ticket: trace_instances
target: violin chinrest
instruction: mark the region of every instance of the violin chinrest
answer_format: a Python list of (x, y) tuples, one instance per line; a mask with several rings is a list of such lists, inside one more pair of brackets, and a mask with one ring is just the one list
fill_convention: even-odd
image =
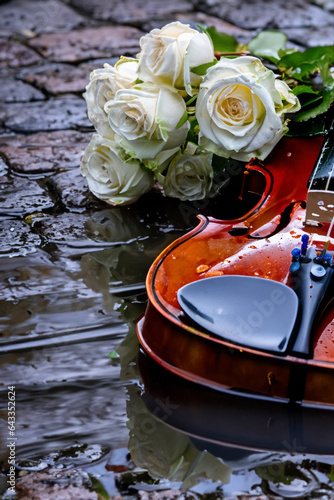
[(177, 295), (179, 303), (184, 312), (196, 323), (210, 332), (226, 340), (240, 345), (281, 354), (285, 353), (295, 326), (298, 312), (298, 298), (295, 292), (285, 284), (271, 280), (252, 276), (228, 275), (202, 279), (188, 284), (179, 289)]

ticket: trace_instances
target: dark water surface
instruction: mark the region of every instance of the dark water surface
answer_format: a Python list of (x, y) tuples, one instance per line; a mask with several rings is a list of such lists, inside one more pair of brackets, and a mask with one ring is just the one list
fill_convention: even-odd
[[(160, 251), (195, 223), (193, 216), (200, 207), (190, 210), (179, 204), (172, 215), (157, 213), (155, 218), (136, 215), (133, 209), (108, 209), (88, 217), (84, 227), (86, 237), (59, 241), (57, 234), (61, 229), (54, 227), (54, 237), (42, 238), (41, 244), (2, 248), (0, 260), (0, 391), (1, 395), (0, 422), (2, 462), (6, 464), (8, 435), (7, 418), (8, 386), (15, 386), (16, 420), (15, 426), (16, 456), (20, 471), (43, 470), (49, 467), (81, 467), (95, 475), (109, 494), (134, 495), (137, 490), (192, 489), (194, 496), (208, 493), (229, 498), (266, 498), (334, 498), (334, 453), (320, 454), (304, 443), (299, 431), (300, 420), (294, 420), (297, 428), (292, 427), (290, 414), (256, 413), (256, 402), (251, 401), (229, 414), (230, 403), (179, 381), (169, 380), (168, 375), (157, 371), (140, 355), (134, 327), (135, 321), (145, 310), (146, 299), (144, 282), (148, 268)], [(324, 422), (323, 450), (332, 448), (331, 416), (325, 415)], [(278, 438), (272, 448), (261, 440), (261, 425), (264, 430), (272, 427)], [(0, 486), (4, 492), (5, 474), (1, 474)], [(308, 423), (308, 436), (313, 424), (312, 419)], [(39, 234), (37, 222), (32, 231)], [(321, 419), (313, 425), (321, 426)]]

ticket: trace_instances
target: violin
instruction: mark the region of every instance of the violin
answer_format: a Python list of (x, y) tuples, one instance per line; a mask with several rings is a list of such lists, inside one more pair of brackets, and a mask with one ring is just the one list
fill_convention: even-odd
[(252, 394), (262, 398), (276, 398), (281, 401), (334, 406), (334, 284), (333, 273), (334, 233), (333, 226), (334, 204), (334, 130), (332, 125), (325, 137), (299, 138), (285, 137), (264, 162), (253, 160), (244, 167), (243, 193), (256, 193), (257, 202), (246, 214), (233, 220), (221, 220), (200, 215), (198, 226), (174, 242), (161, 253), (152, 265), (147, 276), (148, 305), (144, 316), (138, 321), (137, 332), (142, 348), (155, 361), (169, 371), (190, 381), (222, 391)]

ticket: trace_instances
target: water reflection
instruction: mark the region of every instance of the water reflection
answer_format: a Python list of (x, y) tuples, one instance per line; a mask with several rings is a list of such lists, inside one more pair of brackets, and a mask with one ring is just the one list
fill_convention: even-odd
[[(129, 401), (127, 405), (128, 425), (130, 431), (129, 450), (136, 465), (147, 469), (153, 478), (167, 478), (171, 481), (179, 481), (182, 488), (189, 487), (200, 493), (212, 491), (228, 494), (239, 492), (258, 494), (277, 495), (281, 498), (316, 498), (312, 495), (323, 498), (334, 498), (334, 439), (332, 431), (334, 416), (331, 411), (277, 404), (262, 400), (253, 400), (239, 395), (217, 392), (180, 379), (156, 364), (141, 351), (138, 358), (137, 375), (143, 381), (140, 389), (133, 386), (128, 388)], [(125, 364), (136, 359), (138, 344), (130, 340), (134, 333), (130, 331), (119, 349), (122, 358), (126, 360)]]
[(207, 478), (224, 484), (229, 482), (231, 470), (221, 459), (214, 456), (205, 450), (199, 451), (190, 440), (188, 436), (168, 427), (160, 420), (154, 417), (160, 413), (162, 420), (174, 407), (158, 400), (154, 412), (150, 413), (144, 403), (136, 387), (130, 386), (128, 390), (129, 399), (127, 404), (128, 426), (130, 433), (128, 446), (132, 459), (136, 465), (146, 468), (154, 479), (167, 479), (171, 481), (181, 482), (181, 489), (190, 488), (197, 484), (199, 478)]
[[(85, 217), (85, 245), (56, 246), (48, 242), (28, 254), (3, 255), (0, 260), (0, 311), (1, 315), (0, 358), (1, 379), (0, 394), (0, 434), (1, 450), (5, 449), (7, 434), (5, 405), (7, 385), (15, 385), (17, 394), (17, 456), (22, 468), (31, 469), (31, 458), (35, 458), (35, 468), (45, 468), (57, 463), (69, 467), (90, 462), (91, 470), (105, 479), (105, 486), (110, 494), (133, 492), (139, 488), (137, 473), (148, 472), (140, 485), (141, 489), (191, 488), (199, 496), (210, 491), (218, 497), (244, 492), (255, 495), (276, 495), (283, 498), (291, 498), (315, 494), (333, 497), (334, 461), (330, 455), (334, 454), (331, 414), (325, 414), (317, 425), (314, 413), (286, 412), (277, 407), (269, 411), (265, 405), (248, 403), (245, 409), (223, 395), (212, 394), (199, 387), (192, 388), (152, 369), (142, 355), (138, 357), (139, 347), (134, 327), (135, 321), (145, 310), (144, 280), (151, 262), (178, 234), (172, 232), (170, 223), (157, 224), (130, 210), (110, 209)], [(120, 463), (133, 474), (133, 485), (125, 488)], [(121, 364), (107, 357), (114, 348), (119, 352)], [(66, 451), (66, 460), (59, 455), (55, 458), (56, 449)], [(127, 456), (127, 445), (131, 453), (131, 465)]]
[[(17, 439), (16, 456), (20, 459), (44, 456), (54, 450), (59, 450), (74, 444), (101, 444), (105, 451), (124, 448), (127, 442), (126, 413), (124, 383), (119, 380), (119, 365), (108, 357), (108, 353), (117, 347), (128, 331), (128, 323), (133, 324), (136, 317), (144, 311), (145, 303), (134, 296), (143, 293), (145, 276), (151, 262), (160, 250), (176, 237), (142, 222), (130, 211), (109, 209), (86, 217), (85, 238), (87, 245), (76, 250), (70, 237), (70, 245), (55, 246), (44, 239), (43, 248), (37, 248), (28, 254), (20, 252), (1, 254), (0, 263), (0, 448), (2, 453), (0, 460), (5, 461), (7, 432), (6, 419), (7, 385), (15, 385), (17, 401)], [(36, 233), (42, 229), (37, 222), (31, 227)]]

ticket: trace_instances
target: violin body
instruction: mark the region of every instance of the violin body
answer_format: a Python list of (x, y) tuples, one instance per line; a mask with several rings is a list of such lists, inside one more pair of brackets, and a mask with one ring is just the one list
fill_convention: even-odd
[[(315, 225), (306, 222), (306, 204), (309, 180), (324, 142), (322, 136), (309, 139), (284, 138), (265, 164), (250, 162), (245, 169), (245, 189), (260, 193), (257, 204), (244, 216), (234, 220), (221, 220), (200, 216), (199, 225), (166, 248), (151, 266), (146, 283), (149, 301), (146, 312), (137, 325), (138, 337), (143, 348), (148, 355), (169, 371), (191, 381), (216, 389), (250, 393), (262, 397), (276, 398), (286, 401), (299, 401), (305, 404), (334, 405), (334, 312), (331, 267), (325, 269), (329, 281), (316, 299), (319, 278), (309, 274), (314, 255), (321, 256), (334, 251), (334, 241), (328, 233), (331, 229), (329, 222)], [(284, 350), (261, 347), (250, 339), (246, 342), (237, 337), (218, 336), (189, 317), (181, 306), (178, 294), (186, 285), (208, 279), (227, 276), (246, 277), (277, 282), (293, 290), (298, 298), (298, 313), (290, 337), (286, 340)], [(270, 303), (271, 296), (266, 301), (258, 302), (256, 312), (247, 319), (264, 324), (266, 338), (271, 336), (271, 330)], [(292, 266), (294, 251), (300, 255), (301, 237), (308, 238), (308, 253), (302, 249), (302, 259)], [(250, 292), (242, 301), (255, 299)], [(240, 285), (240, 297), (245, 294)]]

